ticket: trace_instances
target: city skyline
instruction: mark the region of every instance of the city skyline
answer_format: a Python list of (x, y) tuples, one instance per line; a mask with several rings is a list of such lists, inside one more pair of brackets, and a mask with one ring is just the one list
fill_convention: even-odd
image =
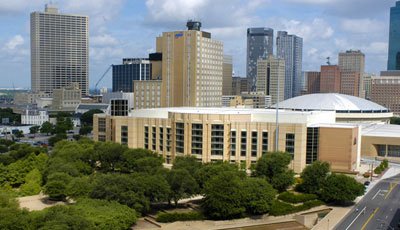
[[(389, 22), (390, 7), (396, 5), (394, 0), (387, 1), (359, 0), (350, 1), (336, 0), (315, 1), (311, 0), (286, 0), (278, 2), (263, 0), (247, 2), (239, 0), (229, 1), (229, 9), (226, 10), (226, 1), (222, 0), (211, 4), (208, 0), (184, 1), (113, 1), (112, 6), (105, 1), (90, 1), (80, 2), (76, 0), (65, 1), (59, 0), (56, 4), (62, 13), (89, 15), (90, 73), (90, 87), (92, 88), (110, 64), (118, 64), (123, 57), (147, 57), (148, 53), (155, 50), (155, 37), (166, 31), (182, 30), (187, 19), (196, 19), (202, 21), (204, 30), (212, 33), (214, 38), (224, 43), (224, 54), (233, 55), (233, 68), (236, 74), (244, 77), (246, 72), (246, 29), (250, 27), (268, 27), (278, 31), (283, 30), (304, 38), (303, 71), (318, 70), (320, 65), (325, 64), (325, 58), (330, 55), (332, 64), (337, 63), (337, 54), (348, 49), (360, 49), (366, 56), (366, 71), (376, 73), (386, 69), (388, 50)], [(1, 28), (5, 28), (0, 33), (0, 67), (2, 71), (0, 87), (30, 87), (30, 54), (29, 13), (42, 10), (46, 1), (26, 1), (0, 2)], [(99, 86), (111, 87), (111, 72)]]

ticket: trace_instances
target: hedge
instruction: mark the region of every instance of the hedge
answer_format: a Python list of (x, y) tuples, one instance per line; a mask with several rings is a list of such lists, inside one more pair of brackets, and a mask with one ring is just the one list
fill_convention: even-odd
[(319, 206), (324, 204), (322, 201), (318, 200), (313, 200), (304, 202), (302, 205), (295, 206), (291, 204), (283, 202), (278, 200), (274, 200), (271, 206), (270, 215), (276, 216), (285, 215), (298, 212), (307, 210), (311, 208)]
[(203, 214), (199, 212), (193, 211), (189, 212), (174, 212), (166, 213), (162, 212), (157, 215), (156, 220), (157, 221), (163, 223), (173, 222), (178, 221), (184, 221), (199, 220), (203, 220), (204, 218)]
[(318, 199), (318, 196), (314, 194), (295, 194), (287, 191), (280, 194), (279, 193), (278, 199), (279, 199), (286, 202), (295, 204), (298, 203), (302, 203), (307, 201), (314, 200)]

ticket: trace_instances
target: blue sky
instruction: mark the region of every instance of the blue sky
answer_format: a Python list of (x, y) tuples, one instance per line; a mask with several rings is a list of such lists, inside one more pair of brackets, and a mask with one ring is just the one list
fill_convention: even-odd
[[(93, 86), (110, 64), (120, 64), (123, 57), (147, 57), (148, 53), (155, 51), (155, 37), (166, 31), (180, 30), (185, 29), (186, 19), (202, 20), (203, 30), (211, 32), (214, 39), (224, 41), (224, 53), (233, 56), (234, 70), (237, 75), (244, 76), (246, 61), (246, 27), (270, 27), (275, 31), (282, 30), (303, 37), (303, 70), (318, 70), (320, 65), (326, 62), (326, 57), (331, 56), (331, 63), (336, 63), (338, 52), (350, 49), (359, 49), (366, 54), (366, 72), (377, 73), (386, 68), (389, 19), (389, 8), (395, 5), (395, 0), (128, 0), (53, 0), (61, 12), (85, 15), (89, 15), (90, 45), (90, 85)], [(43, 11), (44, 5), (50, 1), (36, 0), (1, 0), (0, 8), (0, 87), (30, 87), (30, 50), (29, 13), (35, 11)], [(98, 86), (111, 87), (111, 72)]]

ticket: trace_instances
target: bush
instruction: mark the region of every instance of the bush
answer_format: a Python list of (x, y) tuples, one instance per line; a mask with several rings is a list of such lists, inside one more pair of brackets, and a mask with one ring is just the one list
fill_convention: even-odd
[(296, 194), (289, 192), (284, 192), (280, 194), (279, 193), (278, 199), (279, 199), (286, 202), (295, 204), (298, 203), (302, 203), (308, 201), (315, 200), (319, 197), (317, 195), (313, 194)]
[(278, 200), (274, 200), (271, 207), (270, 214), (271, 215), (276, 216), (285, 215), (298, 212), (304, 211), (324, 204), (322, 201), (318, 200), (313, 200), (304, 202), (304, 204), (296, 206), (293, 205), (288, 203), (283, 202)]
[(374, 173), (377, 174), (381, 174), (384, 170), (384, 168), (380, 165), (374, 169)]
[(369, 172), (365, 172), (363, 175), (364, 178), (369, 178), (371, 175), (371, 173)]
[(181, 213), (176, 212), (166, 213), (159, 213), (156, 218), (156, 221), (163, 223), (173, 222), (178, 221), (184, 221), (199, 220), (203, 220), (204, 218), (203, 214), (199, 212), (193, 211), (189, 212)]

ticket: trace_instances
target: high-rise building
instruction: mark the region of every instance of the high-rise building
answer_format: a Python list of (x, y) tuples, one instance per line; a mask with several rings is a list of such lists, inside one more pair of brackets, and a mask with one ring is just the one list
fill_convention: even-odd
[(305, 77), (307, 80), (307, 88), (306, 93), (309, 94), (320, 93), (321, 76), (321, 72), (315, 71), (309, 71), (305, 72), (306, 77)]
[(376, 77), (372, 74), (365, 74), (363, 80), (363, 86), (365, 93), (365, 98), (370, 100), (371, 98), (371, 91), (372, 77)]
[(241, 95), (242, 92), (248, 92), (249, 90), (249, 85), (248, 78), (238, 77), (240, 76), (234, 76), (236, 77), (232, 77), (232, 95)]
[(323, 65), (321, 66), (320, 77), (320, 93), (339, 93), (340, 91), (340, 70), (338, 66), (336, 65)]
[(302, 55), (303, 39), (295, 35), (291, 35), (284, 31), (278, 31), (277, 36), (276, 42), (277, 48), (277, 57), (285, 60), (285, 91), (284, 96), (286, 100), (293, 97), (299, 96), (301, 91), (301, 87), (302, 67)]
[(222, 87), (223, 77), (223, 46), (222, 42), (212, 39), (211, 34), (200, 30), (201, 22), (188, 21), (188, 30), (184, 31), (164, 32), (161, 37), (157, 37), (156, 53), (162, 53), (162, 75), (161, 98), (161, 107), (176, 107), (187, 106), (202, 107), (221, 106)]
[(89, 56), (88, 35), (88, 17), (75, 15), (60, 14), (57, 8), (47, 4), (44, 12), (34, 12), (30, 14), (31, 42), (31, 88), (33, 92), (43, 92), (52, 94), (54, 89), (59, 89), (70, 86), (72, 82), (78, 83), (83, 96), (88, 94), (89, 65), (88, 56)]
[(365, 55), (359, 50), (350, 50), (343, 52), (339, 53), (339, 58), (338, 56), (339, 64), (339, 68), (341, 73), (340, 93), (354, 96), (363, 97), (365, 96), (363, 85), (363, 79), (365, 71)]
[(152, 70), (150, 61), (146, 58), (123, 58), (123, 64), (119, 65), (112, 65), (112, 92), (133, 92), (134, 88), (133, 81), (136, 80), (150, 80), (151, 76), (151, 70)]
[(400, 1), (397, 1), (395, 6), (390, 8), (390, 17), (389, 38), (388, 59), (387, 71), (388, 70), (400, 70), (400, 30), (398, 29), (400, 26)]
[(75, 110), (81, 102), (81, 90), (79, 87), (79, 83), (74, 83), (69, 86), (58, 89), (54, 89), (53, 92), (53, 100), (52, 104), (51, 109), (57, 111), (75, 111)]
[(372, 101), (381, 105), (387, 108), (395, 114), (400, 115), (400, 76), (382, 76), (378, 77), (372, 77), (371, 82), (371, 99)]
[(271, 103), (274, 104), (280, 101), (284, 100), (284, 91), (285, 69), (285, 63), (284, 59), (277, 58), (271, 55), (266, 59), (259, 59), (257, 63), (257, 85), (256, 92), (262, 92), (266, 95), (271, 95)]
[(233, 74), (232, 63), (232, 56), (228, 55), (224, 55), (223, 64), (223, 78), (222, 95), (232, 95), (232, 78)]
[(247, 28), (247, 60), (246, 73), (249, 80), (250, 86), (250, 91), (255, 91), (256, 87), (257, 67), (257, 62), (259, 58), (266, 59), (269, 55), (273, 55), (273, 29), (269, 28)]

